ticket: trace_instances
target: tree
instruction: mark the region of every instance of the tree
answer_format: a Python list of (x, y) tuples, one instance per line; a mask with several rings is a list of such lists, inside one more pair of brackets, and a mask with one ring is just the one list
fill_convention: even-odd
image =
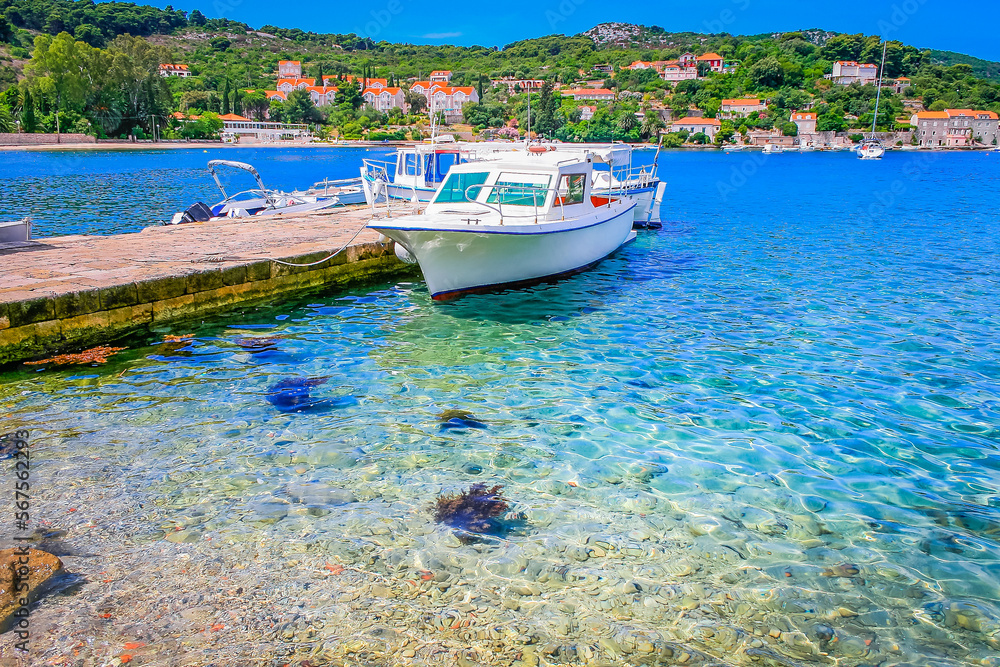
[(324, 75), (323, 71), (323, 67), (322, 62), (317, 65), (316, 86), (324, 86), (323, 79)]
[(792, 137), (797, 136), (798, 132), (798, 128), (796, 124), (789, 121), (787, 121), (780, 124), (779, 128), (783, 135)]
[(552, 82), (545, 80), (540, 90), (539, 98), (536, 115), (532, 120), (532, 129), (541, 135), (552, 137), (561, 124), (557, 114), (559, 105), (559, 101), (553, 93), (553, 87)]
[(207, 20), (204, 14), (197, 9), (194, 9), (191, 13), (188, 20), (191, 25), (198, 26), (204, 26)]
[(230, 114), (230, 99), (231, 91), (228, 76), (225, 81), (222, 97), (222, 102), (221, 113), (224, 115)]
[(25, 89), (23, 96), (23, 100), (21, 114), (21, 128), (24, 133), (34, 133), (37, 128), (34, 103), (30, 90)]
[(774, 88), (779, 87), (784, 80), (784, 70), (776, 57), (768, 56), (752, 64), (749, 70), (749, 76), (757, 85), (765, 87)]
[(243, 100), (243, 107), (244, 115), (250, 116), (259, 121), (264, 120), (264, 112), (268, 109), (269, 101), (261, 91), (255, 91), (246, 94)]
[(948, 104), (942, 99), (938, 99), (931, 104), (928, 109), (930, 111), (944, 111), (948, 108)]
[(363, 103), (363, 98), (357, 80), (349, 82), (345, 82), (338, 87), (337, 99), (338, 99), (342, 108), (347, 108), (355, 110), (360, 108)]
[(618, 129), (627, 134), (629, 132), (638, 126), (638, 120), (634, 112), (626, 111), (618, 117), (617, 125)]
[(12, 43), (16, 37), (16, 33), (13, 27), (3, 15), (0, 15), (0, 42), (5, 42)]
[(45, 95), (55, 99), (56, 133), (60, 133), (60, 112), (65, 105), (74, 105), (83, 101), (90, 86), (89, 60), (93, 57), (94, 48), (81, 41), (75, 41), (67, 32), (62, 32), (54, 38), (44, 34), (35, 37), (33, 57), (24, 68), (31, 87)]
[(12, 133), (16, 131), (16, 127), (10, 110), (6, 105), (0, 105), (0, 132), (5, 133)]
[(321, 114), (313, 102), (309, 91), (302, 89), (295, 89), (289, 93), (284, 108), (284, 116), (286, 122), (297, 123), (317, 123), (322, 122), (323, 118)]
[(152, 131), (153, 117), (165, 114), (174, 103), (166, 79), (159, 76), (159, 64), (170, 61), (170, 55), (166, 47), (154, 45), (142, 38), (129, 35), (120, 35), (113, 40), (102, 55), (103, 85), (106, 92), (114, 96), (120, 109), (123, 123), (122, 130), (129, 131), (137, 125), (145, 125), (147, 130)]
[(77, 39), (86, 43), (94, 47), (102, 47), (105, 43), (105, 37), (101, 30), (95, 25), (88, 23), (84, 23), (77, 26), (74, 31), (74, 35)]
[(643, 121), (641, 131), (641, 136), (645, 139), (650, 139), (659, 140), (660, 131), (665, 128), (665, 123), (657, 112), (652, 110), (648, 110)]

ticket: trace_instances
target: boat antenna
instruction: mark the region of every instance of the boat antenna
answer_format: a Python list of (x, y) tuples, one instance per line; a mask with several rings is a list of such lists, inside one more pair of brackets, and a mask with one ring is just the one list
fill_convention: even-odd
[(531, 140), (530, 132), (531, 122), (531, 89), (530, 84), (527, 88), (527, 138), (529, 145)]
[(886, 54), (887, 42), (886, 40), (883, 44), (883, 49), (882, 60), (878, 79), (876, 103), (872, 126), (872, 134), (874, 139), (876, 126), (878, 110), (880, 99), (880, 95), (882, 84), (882, 80), (884, 73), (884, 67)]

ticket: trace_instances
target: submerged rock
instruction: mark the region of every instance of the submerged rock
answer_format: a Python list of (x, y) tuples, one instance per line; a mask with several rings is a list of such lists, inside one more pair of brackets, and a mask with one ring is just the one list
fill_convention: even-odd
[(313, 412), (346, 407), (357, 404), (357, 400), (352, 396), (345, 396), (334, 398), (314, 398), (311, 394), (311, 389), (326, 383), (330, 378), (287, 378), (276, 383), (269, 388), (266, 395), (267, 401), (279, 410), (286, 412)]
[[(0, 632), (8, 627), (13, 614), (20, 608), (28, 605), (36, 600), (42, 586), (56, 573), (62, 569), (62, 561), (54, 555), (37, 549), (22, 549), (12, 548), (0, 551)], [(18, 584), (27, 583), (27, 590), (16, 591), (15, 579)]]
[(282, 339), (277, 337), (240, 337), (233, 341), (235, 345), (253, 354), (278, 350), (278, 345)]
[(438, 419), (441, 420), (440, 431), (474, 429), (488, 429), (487, 425), (483, 422), (475, 418), (473, 414), (467, 411), (455, 409), (449, 409), (443, 411), (438, 415)]

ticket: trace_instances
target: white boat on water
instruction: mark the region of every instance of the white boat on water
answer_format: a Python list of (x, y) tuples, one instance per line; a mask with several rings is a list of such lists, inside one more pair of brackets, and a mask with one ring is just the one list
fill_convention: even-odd
[(344, 179), (326, 179), (316, 182), (308, 189), (304, 191), (294, 191), (292, 195), (299, 195), (309, 199), (323, 200), (336, 197), (342, 205), (366, 203), (365, 194), (361, 177)]
[(872, 122), (872, 129), (870, 133), (866, 134), (863, 141), (857, 150), (857, 154), (860, 159), (881, 159), (886, 152), (886, 148), (876, 134), (876, 128), (880, 98), (882, 79), (882, 75), (884, 71), (887, 42), (884, 42), (882, 59), (877, 86), (877, 91), (875, 107)]
[(734, 144), (730, 145), (727, 145), (723, 147), (724, 152), (738, 152), (744, 150), (744, 145), (740, 144)]
[(658, 149), (652, 165), (632, 165), (633, 148), (625, 143), (593, 144), (557, 143), (533, 144), (498, 142), (473, 143), (447, 141), (436, 143), (402, 147), (398, 150), (394, 163), (365, 159), (361, 171), (367, 202), (371, 204), (391, 199), (415, 202), (429, 202), (451, 168), (457, 165), (508, 158), (513, 154), (540, 154), (555, 151), (569, 159), (588, 156), (594, 164), (592, 190), (593, 196), (607, 198), (628, 198), (637, 204), (634, 213), (636, 223), (645, 224), (657, 221), (666, 186), (657, 176)]
[(768, 143), (764, 145), (762, 152), (765, 154), (775, 154), (782, 153), (784, 149), (780, 145)]
[(398, 257), (419, 264), (432, 297), (438, 301), (471, 292), (488, 291), (504, 286), (519, 286), (588, 269), (636, 235), (632, 230), (634, 202), (626, 199), (600, 198), (592, 196), (593, 165), (589, 158), (569, 157), (555, 150), (537, 154), (521, 153), (500, 160), (454, 165), (423, 214), (373, 221), (367, 226), (396, 241)]
[[(286, 214), (298, 214), (322, 210), (340, 205), (340, 201), (336, 196), (325, 199), (301, 193), (288, 193), (266, 188), (259, 174), (253, 166), (240, 162), (224, 160), (213, 160), (208, 162), (209, 172), (225, 199), (211, 206), (199, 201), (182, 212), (175, 213), (170, 222), (165, 224), (173, 225), (231, 218), (242, 218), (254, 216), (268, 216)], [(218, 171), (221, 166), (249, 173), (255, 180), (259, 187), (241, 191), (229, 196), (219, 178)]]

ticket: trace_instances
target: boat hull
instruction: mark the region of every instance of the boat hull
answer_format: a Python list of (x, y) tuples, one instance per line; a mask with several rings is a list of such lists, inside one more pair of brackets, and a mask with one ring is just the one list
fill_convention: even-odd
[(390, 225), (369, 225), (403, 246), (418, 262), (432, 297), (436, 300), (446, 300), (468, 293), (528, 284), (585, 270), (616, 250), (628, 239), (633, 223), (633, 203), (612, 204), (610, 210), (593, 214), (592, 219), (570, 228), (552, 229), (552, 223), (537, 225), (492, 226), (487, 230), (402, 228)]

